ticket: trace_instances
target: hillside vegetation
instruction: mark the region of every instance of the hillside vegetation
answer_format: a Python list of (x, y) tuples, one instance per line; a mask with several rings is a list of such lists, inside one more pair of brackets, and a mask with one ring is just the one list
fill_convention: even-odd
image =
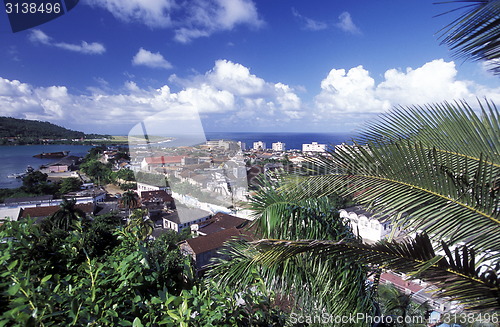
[[(109, 137), (109, 136), (94, 134), (86, 134), (79, 131), (75, 131), (47, 122), (6, 117), (0, 117), (0, 138), (4, 139), (9, 138), (15, 138), (19, 141), (23, 141), (29, 143), (36, 143), (36, 140), (45, 139), (78, 139), (85, 138), (83, 139)], [(4, 140), (4, 144), (9, 141)]]

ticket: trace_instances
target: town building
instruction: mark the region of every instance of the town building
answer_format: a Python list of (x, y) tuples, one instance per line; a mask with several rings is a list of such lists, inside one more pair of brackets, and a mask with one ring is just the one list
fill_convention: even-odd
[[(38, 221), (50, 216), (57, 212), (60, 208), (60, 206), (46, 206), (42, 207), (35, 207), (25, 208), (21, 210), (20, 219), (25, 219), (29, 217)], [(95, 203), (86, 203), (84, 204), (75, 204), (75, 208), (82, 210), (87, 216), (93, 213), (95, 208)]]
[(302, 147), (302, 151), (305, 152), (326, 152), (327, 148), (327, 145), (325, 144), (320, 144), (316, 142), (312, 142), (311, 144), (303, 144)]
[(162, 168), (176, 166), (181, 166), (183, 161), (184, 156), (161, 156), (157, 157), (145, 157), (141, 162), (141, 170), (153, 172), (157, 168)]
[(286, 144), (282, 142), (274, 142), (276, 143), (272, 143), (272, 149), (273, 151), (282, 152), (286, 151)]
[[(361, 206), (355, 206), (339, 210), (340, 217), (347, 220), (355, 234), (363, 238), (363, 240), (370, 243), (377, 242), (386, 238), (392, 233), (394, 228), (388, 215), (375, 215)], [(395, 237), (399, 236), (399, 227), (395, 232)]]
[(191, 225), (195, 224), (199, 224), (209, 219), (211, 216), (210, 212), (196, 208), (191, 208), (180, 205), (176, 205), (176, 210), (171, 210), (168, 212), (162, 213), (163, 224), (163, 228), (171, 229), (179, 232), (186, 228), (190, 228)]
[(262, 141), (258, 141), (253, 143), (253, 149), (258, 151), (262, 151), (266, 149), (266, 143)]
[(147, 183), (141, 182), (137, 182), (137, 191), (140, 195), (142, 192), (151, 191), (157, 191), (162, 190), (167, 192), (168, 194), (170, 191), (169, 187), (166, 186), (166, 180), (164, 185), (155, 185)]

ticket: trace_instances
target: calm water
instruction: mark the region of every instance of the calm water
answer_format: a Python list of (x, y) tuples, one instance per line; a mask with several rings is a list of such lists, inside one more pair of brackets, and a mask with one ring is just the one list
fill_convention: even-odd
[(286, 144), (286, 149), (302, 149), (302, 144), (316, 142), (324, 144), (333, 145), (344, 143), (342, 142), (350, 143), (353, 136), (352, 134), (342, 133), (251, 133), (207, 132), (206, 135), (207, 140), (226, 139), (245, 142), (247, 150), (253, 147), (253, 142), (261, 141), (265, 142), (267, 148), (271, 148), (273, 143), (278, 142), (282, 142)]
[(69, 155), (84, 156), (92, 146), (84, 145), (26, 145), (24, 146), (0, 146), (0, 188), (15, 188), (22, 185), (21, 179), (9, 178), (6, 176), (16, 173), (23, 173), (27, 167), (29, 165), (36, 169), (41, 165), (57, 161), (59, 159), (43, 159), (35, 158), (32, 156), (44, 152), (49, 152), (70, 151)]

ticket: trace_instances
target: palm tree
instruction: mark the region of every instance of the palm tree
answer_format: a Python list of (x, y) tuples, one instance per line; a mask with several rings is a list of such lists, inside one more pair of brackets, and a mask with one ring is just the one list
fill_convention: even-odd
[(127, 208), (128, 210), (128, 216), (130, 216), (131, 209), (137, 208), (137, 207), (139, 203), (138, 195), (132, 190), (130, 190), (123, 193), (121, 198), (120, 201), (123, 207)]
[[(290, 294), (289, 300), (293, 302), (293, 311), (319, 316), (325, 313), (339, 317), (345, 314), (370, 313), (374, 312), (371, 290), (367, 286), (367, 270), (365, 266), (349, 259), (330, 256), (320, 256), (304, 253), (272, 265), (262, 264), (256, 260), (261, 250), (260, 245), (240, 241), (225, 249), (231, 260), (220, 259), (209, 273), (212, 277), (233, 288), (241, 291), (258, 284), (259, 279), (265, 282), (267, 291), (272, 291), (285, 298)], [(336, 199), (324, 197), (299, 200), (292, 193), (280, 192), (273, 183), (262, 181), (263, 189), (255, 196), (252, 204), (259, 217), (255, 222), (260, 237), (291, 240), (312, 239), (321, 239), (334, 241), (349, 240), (356, 242), (357, 238), (343, 222), (335, 208), (337, 204)], [(344, 326), (351, 326), (347, 321)]]
[[(252, 201), (253, 207), (260, 215), (257, 221), (267, 232), (266, 239), (252, 243), (251, 263), (269, 268), (285, 264), (296, 258), (331, 258), (366, 264), (371, 269), (392, 269), (430, 282), (441, 288), (440, 295), (459, 301), (470, 310), (500, 310), (500, 284), (498, 260), (500, 256), (500, 208), (499, 204), (500, 182), (500, 116), (495, 106), (487, 102), (481, 109), (482, 116), (478, 116), (466, 102), (422, 107), (397, 108), (374, 123), (357, 139), (359, 143), (311, 160), (313, 170), (311, 175), (286, 178), (274, 193), (264, 187)], [(276, 205), (272, 204), (272, 199), (281, 196), (305, 202), (335, 194), (349, 196), (376, 213), (390, 214), (396, 223), (408, 230), (425, 230), (427, 234), (417, 234), (415, 238), (402, 243), (388, 242), (372, 245), (363, 244), (351, 238), (329, 239), (306, 235), (300, 238), (291, 239), (282, 234), (272, 234), (273, 229), (293, 228), (306, 222), (299, 220), (292, 222), (287, 216), (291, 210), (282, 201), (276, 200)], [(228, 269), (226, 275), (238, 270), (243, 271), (238, 260), (234, 264), (234, 269)], [(450, 246), (461, 242), (467, 244), (451, 250)], [(290, 277), (281, 275), (284, 280), (294, 282)], [(331, 273), (326, 266), (322, 266), (325, 273)], [(475, 253), (481, 253), (483, 258), (477, 259)]]
[(442, 44), (448, 45), (454, 52), (456, 57), (474, 60), (487, 60), (491, 65), (490, 70), (496, 74), (500, 74), (500, 43), (498, 37), (500, 30), (500, 1), (496, 0), (467, 0), (454, 2), (464, 2), (468, 4), (458, 9), (465, 10), (461, 15), (441, 31)]
[(53, 214), (49, 217), (47, 219), (51, 226), (57, 228), (62, 229), (68, 231), (74, 227), (76, 222), (82, 221), (86, 216), (84, 212), (80, 208), (76, 207), (76, 200), (74, 199), (69, 200), (64, 198), (60, 205), (60, 209)]

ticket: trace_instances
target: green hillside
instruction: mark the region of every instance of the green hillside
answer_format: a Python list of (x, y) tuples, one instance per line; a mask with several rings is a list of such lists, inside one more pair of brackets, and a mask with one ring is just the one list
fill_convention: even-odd
[(51, 139), (66, 139), (70, 140), (72, 139), (106, 137), (108, 136), (93, 134), (86, 134), (82, 132), (72, 130), (47, 122), (6, 117), (0, 117), (0, 138), (4, 139), (7, 138), (14, 138), (26, 140)]

